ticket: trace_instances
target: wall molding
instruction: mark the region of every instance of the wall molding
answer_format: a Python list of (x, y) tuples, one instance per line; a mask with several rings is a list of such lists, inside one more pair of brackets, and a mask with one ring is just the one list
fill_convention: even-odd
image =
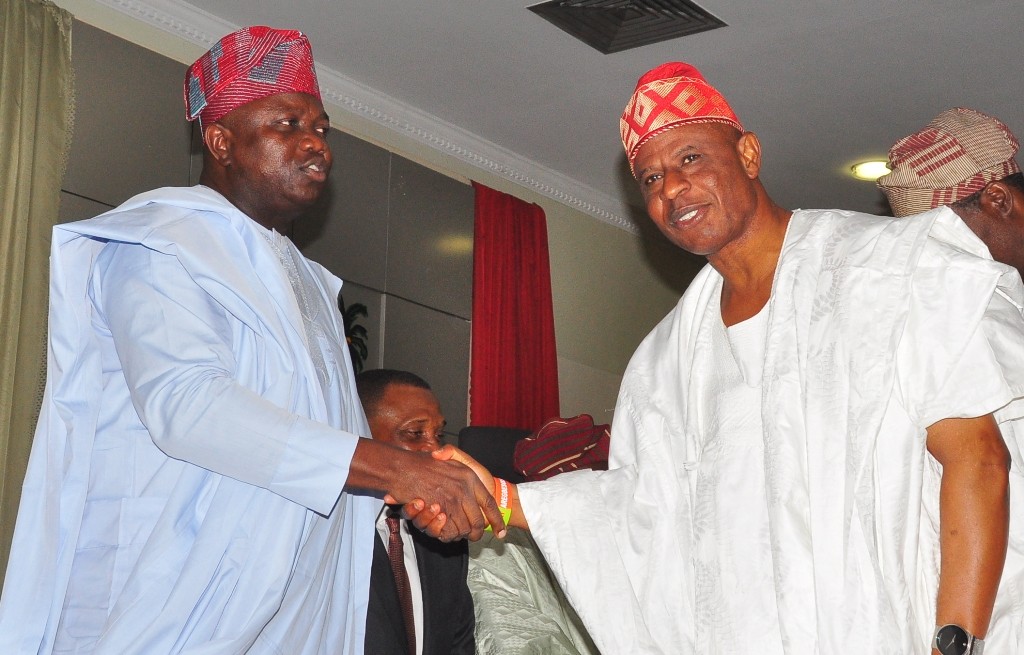
[[(349, 78), (326, 66), (317, 65), (317, 74), (325, 101), (361, 118), (395, 132), (479, 169), (500, 177), (626, 231), (637, 234), (639, 230), (630, 218), (630, 206), (622, 201), (461, 128)], [(239, 27), (189, 4), (167, 0), (94, 0), (99, 4), (206, 49), (222, 36)]]

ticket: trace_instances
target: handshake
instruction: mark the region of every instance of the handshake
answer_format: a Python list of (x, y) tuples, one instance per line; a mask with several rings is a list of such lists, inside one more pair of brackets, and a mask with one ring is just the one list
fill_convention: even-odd
[(430, 536), (445, 541), (467, 538), (473, 541), (480, 539), (486, 530), (491, 529), (497, 537), (502, 538), (506, 535), (506, 525), (527, 528), (518, 499), (516, 485), (495, 477), (482, 465), (464, 452), (450, 444), (428, 454), (434, 464), (423, 468), (441, 472), (442, 480), (435, 479), (423, 488), (429, 488), (433, 484), (433, 493), (420, 495), (405, 493), (405, 499), (390, 492), (383, 497), (386, 503), (403, 505), (402, 515), (418, 528)]

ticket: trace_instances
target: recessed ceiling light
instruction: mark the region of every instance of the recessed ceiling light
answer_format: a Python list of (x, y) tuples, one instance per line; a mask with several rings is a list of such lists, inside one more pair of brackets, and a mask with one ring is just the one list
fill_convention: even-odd
[(853, 176), (860, 180), (874, 181), (890, 172), (887, 161), (881, 160), (872, 160), (858, 163), (853, 165), (851, 169)]

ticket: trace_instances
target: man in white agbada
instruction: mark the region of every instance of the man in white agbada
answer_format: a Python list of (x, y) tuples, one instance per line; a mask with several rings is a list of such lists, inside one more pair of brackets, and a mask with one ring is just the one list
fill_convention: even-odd
[[(758, 179), (762, 156), (756, 135), (744, 131), (723, 97), (692, 66), (672, 62), (643, 75), (621, 121), (623, 143), (652, 220), (674, 244), (709, 259), (680, 302), (641, 344), (625, 372), (612, 428), (611, 470), (574, 472), (508, 489), (512, 525), (528, 527), (602, 653), (715, 654), (949, 654), (1024, 653), (1024, 512), (1008, 508), (1024, 499), (1019, 419), (1024, 410), (1024, 289), (1016, 270), (989, 260), (984, 246), (948, 208), (900, 220), (840, 211), (786, 211), (773, 203)], [(491, 475), (458, 451), (439, 453), (473, 464), (487, 485)], [(415, 519), (420, 526), (432, 519), (427, 511)]]
[(384, 493), (405, 501), (419, 498), (439, 507), (453, 525), (445, 538), (481, 536), (486, 522), (502, 518), (490, 495), (471, 470), (363, 437), (370, 435), (355, 389), (336, 300), (341, 281), (301, 255), (282, 232), (318, 199), (326, 185), (332, 159), (325, 135), (330, 124), (320, 100), (309, 43), (300, 32), (253, 26), (228, 35), (189, 69), (185, 87), (189, 119), (200, 117), (206, 151), (200, 186), (149, 191), (100, 217), (55, 228), (51, 264), (49, 367), (45, 400), (30, 459), (0, 610), (0, 653), (191, 654), (361, 654), (375, 524)]

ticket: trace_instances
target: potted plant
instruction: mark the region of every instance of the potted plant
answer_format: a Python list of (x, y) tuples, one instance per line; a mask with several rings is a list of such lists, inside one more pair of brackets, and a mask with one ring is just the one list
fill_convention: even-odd
[(356, 323), (359, 316), (368, 317), (367, 307), (359, 302), (346, 305), (340, 292), (338, 299), (338, 306), (343, 320), (343, 324), (354, 373), (358, 374), (362, 369), (368, 354), (366, 343), (368, 333), (365, 327)]

